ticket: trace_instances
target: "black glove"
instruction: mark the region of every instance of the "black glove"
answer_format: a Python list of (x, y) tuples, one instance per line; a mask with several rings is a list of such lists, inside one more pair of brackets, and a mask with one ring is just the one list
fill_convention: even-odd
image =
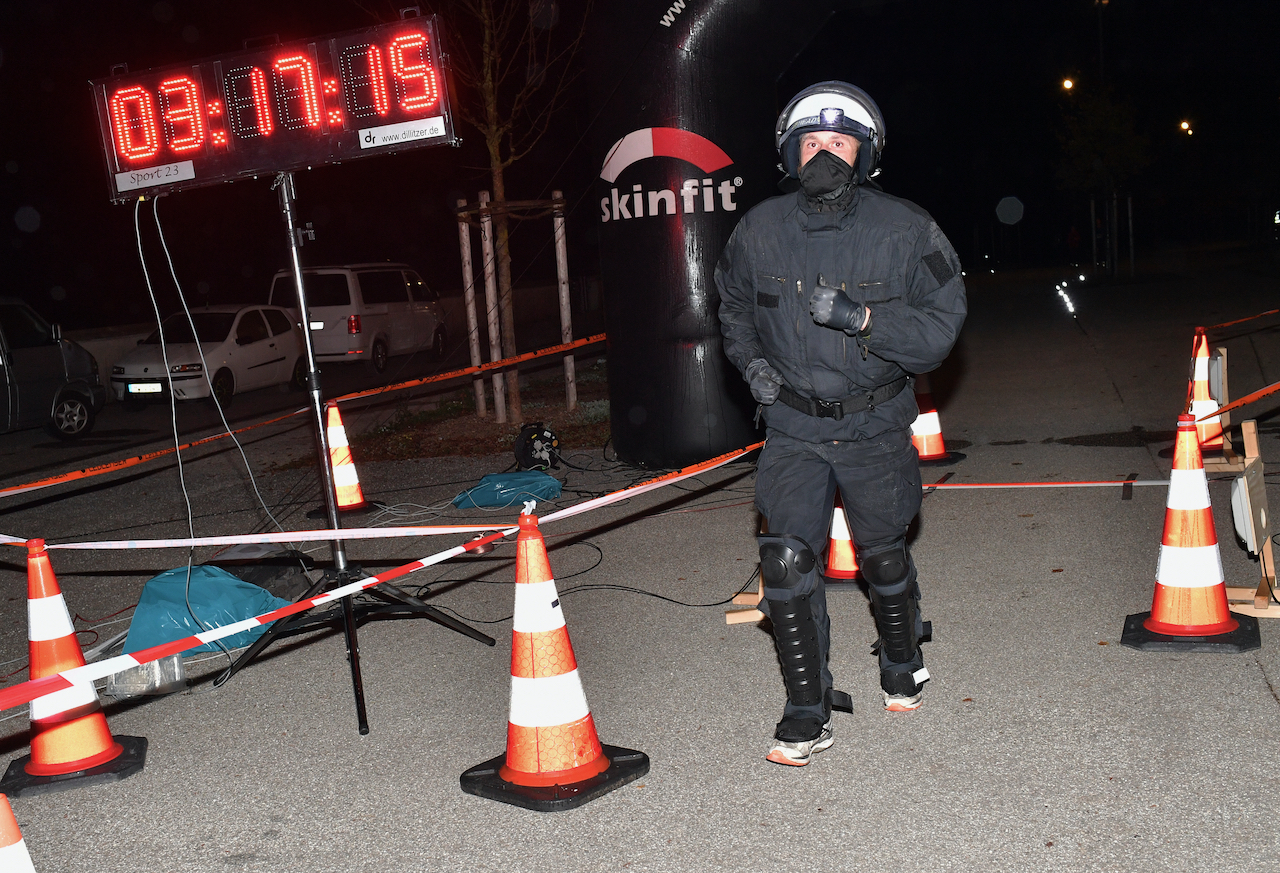
[(770, 405), (777, 400), (783, 381), (778, 371), (774, 368), (763, 358), (757, 358), (749, 362), (744, 372), (752, 394), (759, 404)]
[(810, 300), (810, 311), (815, 323), (834, 329), (843, 330), (852, 335), (860, 330), (866, 318), (866, 307), (850, 299), (841, 289), (826, 285), (820, 273), (817, 286)]

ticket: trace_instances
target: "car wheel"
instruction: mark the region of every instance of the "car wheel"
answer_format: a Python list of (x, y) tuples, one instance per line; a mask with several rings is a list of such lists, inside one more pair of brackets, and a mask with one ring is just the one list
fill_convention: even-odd
[(217, 404), (224, 407), (230, 402), (234, 392), (234, 378), (231, 372), (225, 368), (216, 373), (211, 383), (211, 390), (212, 398), (216, 400)]
[(447, 330), (442, 324), (435, 332), (432, 345), (432, 356), (437, 361), (443, 360), (445, 353), (445, 349), (447, 342)]
[(388, 357), (388, 351), (385, 341), (379, 339), (374, 342), (372, 346), (368, 363), (373, 372), (380, 374), (384, 373), (387, 367)]
[(300, 356), (295, 363), (290, 380), (288, 384), (289, 389), (295, 391), (305, 391), (307, 386), (308, 366), (305, 357)]
[(94, 412), (90, 402), (80, 395), (68, 394), (59, 398), (55, 404), (49, 424), (50, 432), (58, 438), (68, 440), (77, 439), (90, 432), (94, 423)]

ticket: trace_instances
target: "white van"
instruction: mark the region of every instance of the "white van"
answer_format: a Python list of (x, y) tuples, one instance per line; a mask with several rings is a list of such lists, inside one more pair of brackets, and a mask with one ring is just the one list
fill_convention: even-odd
[[(310, 310), (310, 327), (317, 361), (366, 361), (378, 374), (385, 370), (389, 356), (429, 349), (438, 360), (444, 355), (448, 337), (437, 296), (412, 269), (401, 263), (370, 263), (304, 269), (304, 283)], [(292, 272), (281, 270), (274, 276), (269, 300), (271, 304), (299, 309)]]

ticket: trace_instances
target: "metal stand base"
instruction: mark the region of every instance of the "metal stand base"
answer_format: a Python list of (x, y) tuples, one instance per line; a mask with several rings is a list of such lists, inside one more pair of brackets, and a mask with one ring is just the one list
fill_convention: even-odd
[(647, 755), (638, 751), (602, 744), (603, 753), (610, 761), (609, 768), (595, 776), (577, 783), (540, 787), (524, 786), (502, 780), (497, 771), (505, 764), (505, 753), (467, 770), (460, 778), (461, 789), (466, 793), (538, 811), (556, 811), (576, 808), (644, 775), (649, 770), (650, 762)]
[(1232, 617), (1240, 623), (1236, 630), (1222, 634), (1207, 636), (1171, 636), (1150, 631), (1143, 624), (1151, 612), (1127, 615), (1121, 639), (1123, 645), (1145, 651), (1238, 653), (1261, 647), (1259, 626), (1256, 617), (1232, 613)]
[(113, 760), (88, 769), (50, 776), (34, 776), (26, 772), (25, 766), (31, 759), (30, 754), (11, 762), (0, 785), (0, 792), (13, 797), (31, 796), (67, 790), (96, 784), (122, 780), (142, 770), (144, 766), (148, 742), (144, 737), (116, 736), (112, 738), (123, 747), (123, 753)]

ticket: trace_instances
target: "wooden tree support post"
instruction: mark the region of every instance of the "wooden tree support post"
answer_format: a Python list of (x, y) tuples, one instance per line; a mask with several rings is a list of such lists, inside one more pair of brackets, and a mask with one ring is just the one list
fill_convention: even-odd
[(1256, 420), (1246, 420), (1241, 426), (1245, 452), (1242, 478), (1248, 493), (1253, 530), (1261, 565), (1261, 579), (1256, 588), (1225, 587), (1231, 611), (1263, 618), (1280, 618), (1280, 605), (1272, 602), (1272, 593), (1275, 589), (1276, 569), (1273, 546), (1271, 538), (1270, 518), (1262, 460), (1260, 456)]
[[(471, 252), (471, 240), (470, 229), (465, 211), (468, 202), (464, 199), (459, 199), (456, 204), (459, 210), (459, 230), (461, 257), (464, 285), (464, 301), (468, 331), (468, 341), (471, 367), (479, 367), (482, 363), (475, 300), (475, 288)], [(476, 414), (482, 418), (487, 417), (487, 408), (483, 377), (477, 375), (473, 380)]]
[[(562, 338), (563, 343), (573, 342), (573, 335), (567, 260), (565, 205), (562, 191), (556, 190), (552, 192), (553, 204), (553, 231), (556, 256), (559, 304)], [(566, 408), (570, 413), (577, 407), (575, 360), (573, 354), (568, 354), (563, 359), (566, 393)]]
[[(1230, 436), (1230, 413), (1220, 413), (1220, 419), (1223, 437), (1223, 444), (1221, 457), (1215, 454), (1206, 456), (1202, 459), (1206, 473), (1241, 472), (1245, 469), (1245, 460), (1235, 453)], [(1220, 361), (1221, 384), (1220, 397), (1215, 398), (1221, 408), (1230, 402), (1228, 382), (1227, 351), (1223, 346), (1214, 350)]]
[[(491, 213), (488, 209), (490, 195), (488, 191), (481, 191), (479, 196), (482, 231), (481, 235), (486, 301), (486, 320), (488, 330), (491, 362), (502, 358), (499, 324), (498, 292), (496, 274), (496, 260)], [(499, 424), (507, 422), (505, 381), (503, 372), (495, 371), (492, 377), (494, 395), (495, 419)]]

